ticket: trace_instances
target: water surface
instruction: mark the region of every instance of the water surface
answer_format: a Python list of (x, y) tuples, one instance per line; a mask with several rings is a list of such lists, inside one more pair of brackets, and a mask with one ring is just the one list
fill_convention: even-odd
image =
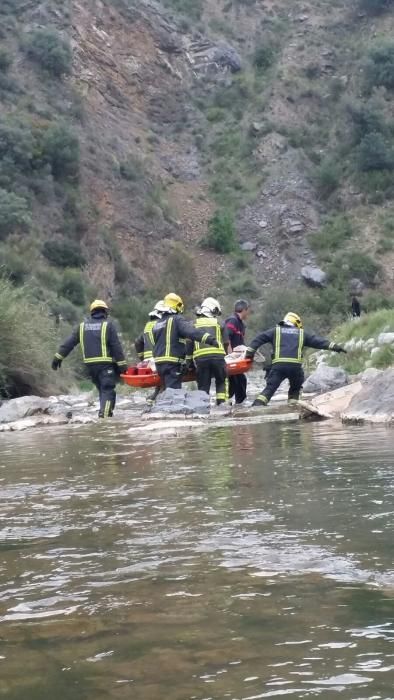
[(377, 428), (334, 427), (328, 424), (284, 424), (246, 425), (162, 438), (152, 430), (149, 436), (127, 434), (127, 424), (111, 422), (97, 426), (2, 435), (0, 451), (0, 694), (9, 700), (112, 700), (128, 698), (135, 700), (251, 700), (276, 697), (357, 700), (394, 700), (394, 618), (393, 475), (394, 431)]

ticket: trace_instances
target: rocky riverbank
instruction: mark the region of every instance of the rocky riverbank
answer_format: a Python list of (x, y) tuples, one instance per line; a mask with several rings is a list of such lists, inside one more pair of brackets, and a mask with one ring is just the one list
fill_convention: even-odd
[[(286, 384), (267, 408), (255, 409), (249, 406), (235, 407), (228, 405), (215, 407), (204, 392), (185, 390), (166, 390), (152, 408), (146, 402), (147, 394), (142, 391), (131, 392), (127, 395), (120, 395), (117, 403), (115, 420), (124, 420), (129, 422), (132, 430), (146, 430), (149, 423), (154, 422), (156, 430), (160, 421), (167, 421), (168, 429), (200, 425), (238, 423), (248, 420), (296, 420), (303, 418), (335, 419), (350, 423), (381, 423), (394, 426), (394, 368), (383, 370), (370, 369), (356, 377), (350, 377), (342, 370), (321, 365), (310, 376), (304, 386), (311, 393), (304, 393), (303, 400), (290, 409), (286, 402)], [(54, 426), (90, 424), (98, 422), (97, 413), (97, 397), (94, 392), (47, 397), (27, 396), (3, 402), (0, 407), (0, 432), (7, 432)], [(250, 397), (257, 393), (259, 373), (252, 373), (250, 384)]]

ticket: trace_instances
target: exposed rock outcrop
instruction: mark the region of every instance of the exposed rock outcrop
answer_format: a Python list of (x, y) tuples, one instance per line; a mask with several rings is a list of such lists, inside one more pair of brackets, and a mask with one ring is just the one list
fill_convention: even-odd
[(345, 422), (363, 423), (364, 422), (394, 424), (394, 368), (390, 368), (381, 373), (372, 381), (363, 385), (362, 389), (353, 398), (347, 410), (345, 410), (342, 417)]
[(347, 373), (341, 368), (331, 367), (321, 363), (316, 370), (309, 376), (305, 383), (303, 388), (305, 393), (321, 393), (333, 390), (339, 388), (348, 384), (349, 380)]

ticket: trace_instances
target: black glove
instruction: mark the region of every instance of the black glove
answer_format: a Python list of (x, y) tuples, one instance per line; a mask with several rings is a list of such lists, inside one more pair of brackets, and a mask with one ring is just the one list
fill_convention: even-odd
[(219, 344), (217, 340), (212, 336), (209, 336), (205, 341), (206, 344), (216, 348), (219, 348)]
[(62, 359), (58, 358), (59, 357), (54, 357), (51, 364), (52, 370), (56, 371), (56, 370), (60, 368), (62, 363)]
[(337, 344), (335, 344), (332, 349), (335, 352), (339, 353), (343, 353), (347, 354), (347, 350), (341, 346)]
[(255, 351), (251, 349), (247, 349), (245, 353), (245, 359), (249, 359), (253, 360), (254, 359)]

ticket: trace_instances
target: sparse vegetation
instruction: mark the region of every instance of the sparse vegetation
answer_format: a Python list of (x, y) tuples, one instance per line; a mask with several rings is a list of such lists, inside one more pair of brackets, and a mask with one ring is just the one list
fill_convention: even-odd
[(0, 240), (5, 238), (12, 233), (24, 232), (28, 232), (32, 225), (32, 219), (28, 204), (26, 199), (4, 189), (0, 188)]
[(226, 210), (217, 210), (213, 217), (210, 220), (208, 226), (208, 233), (202, 242), (203, 245), (220, 253), (229, 253), (234, 250), (236, 246), (235, 229), (233, 217), (230, 211)]

